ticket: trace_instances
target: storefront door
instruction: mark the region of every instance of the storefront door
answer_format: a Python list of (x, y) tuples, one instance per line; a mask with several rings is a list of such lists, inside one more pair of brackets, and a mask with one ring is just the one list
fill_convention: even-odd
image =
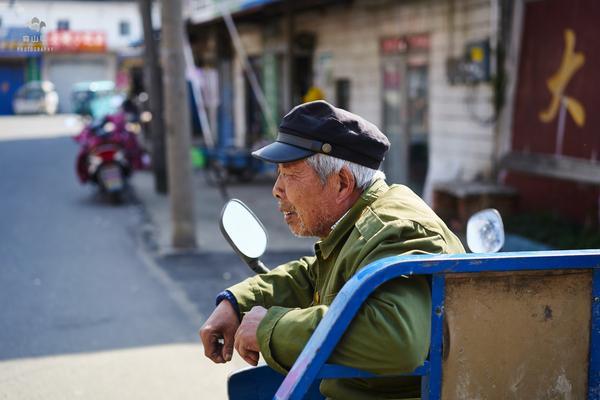
[(428, 40), (427, 36), (422, 35), (405, 38), (383, 39), (381, 43), (382, 57), (382, 90), (383, 130), (391, 142), (391, 149), (384, 164), (384, 169), (390, 182), (406, 184), (418, 193), (422, 193), (428, 166)]

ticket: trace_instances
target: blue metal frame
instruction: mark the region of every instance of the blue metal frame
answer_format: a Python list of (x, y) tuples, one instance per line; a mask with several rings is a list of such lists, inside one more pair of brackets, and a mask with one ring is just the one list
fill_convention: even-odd
[(280, 0), (243, 0), (240, 9), (243, 10), (248, 9), (254, 7), (262, 6), (277, 2)]
[(590, 343), (589, 371), (588, 372), (588, 400), (600, 400), (600, 269), (596, 268), (593, 273), (592, 290), (592, 303)]
[(428, 378), (421, 388), (422, 394), (422, 400), (436, 399), (441, 397), (441, 390), (443, 339), (443, 326), (445, 310), (445, 277), (441, 274), (435, 274), (432, 278), (432, 294), (431, 337), (429, 358), (430, 362), (430, 370), (427, 376)]
[(365, 377), (374, 376), (367, 372), (339, 366), (327, 365), (325, 363), (361, 305), (376, 288), (387, 281), (402, 275), (424, 274), (433, 276), (432, 283), (432, 331), (430, 361), (409, 375), (420, 375), (424, 377), (422, 387), (424, 399), (435, 400), (441, 397), (442, 351), (445, 277), (447, 273), (498, 272), (533, 270), (584, 269), (594, 269), (592, 308), (592, 332), (590, 338), (589, 399), (600, 400), (600, 250), (578, 250), (570, 251), (517, 252), (516, 253), (407, 256), (394, 256), (376, 261), (363, 268), (347, 282), (337, 296), (276, 393), (274, 400), (302, 399), (307, 389), (315, 379), (338, 377)]

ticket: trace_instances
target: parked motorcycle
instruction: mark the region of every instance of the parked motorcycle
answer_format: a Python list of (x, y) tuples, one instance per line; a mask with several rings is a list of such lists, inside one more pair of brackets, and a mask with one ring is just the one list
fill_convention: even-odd
[(112, 203), (121, 203), (127, 187), (127, 181), (133, 171), (147, 167), (148, 163), (148, 157), (139, 145), (136, 137), (139, 132), (139, 123), (132, 121), (131, 116), (126, 112), (122, 110), (118, 112), (88, 123), (79, 135), (74, 138), (81, 146), (77, 159), (76, 166), (77, 174), (81, 183), (91, 182), (97, 185), (103, 193), (107, 193)]

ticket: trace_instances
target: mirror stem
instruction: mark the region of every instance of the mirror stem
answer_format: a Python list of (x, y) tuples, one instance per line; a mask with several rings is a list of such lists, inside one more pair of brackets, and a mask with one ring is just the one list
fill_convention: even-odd
[(248, 264), (252, 270), (259, 274), (268, 273), (269, 269), (258, 259), (253, 259), (248, 261)]

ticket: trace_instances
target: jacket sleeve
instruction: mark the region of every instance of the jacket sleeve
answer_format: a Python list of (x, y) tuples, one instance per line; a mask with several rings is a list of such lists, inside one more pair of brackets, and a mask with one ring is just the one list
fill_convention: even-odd
[[(423, 363), (429, 351), (431, 303), (429, 286), (425, 277), (419, 276), (403, 276), (386, 283), (374, 291), (367, 299), (333, 352), (328, 362), (358, 368), (379, 374), (392, 374), (410, 372)], [(270, 309), (258, 328), (258, 338), (263, 356), (269, 365), (280, 372), (289, 370), (307, 342), (328, 308), (325, 304), (302, 309), (279, 307), (274, 307)], [(383, 232), (378, 232), (377, 245), (357, 262), (359, 269), (376, 260), (393, 255), (408, 254), (442, 253), (447, 251), (443, 238), (425, 231), (410, 234), (407, 238), (405, 229), (388, 225)], [(413, 229), (423, 229), (418, 226)]]
[(316, 257), (306, 257), (281, 265), (267, 273), (251, 277), (227, 289), (234, 295), (238, 303), (241, 315), (247, 312), (254, 306), (259, 305), (269, 309), (274, 306), (293, 307), (309, 307), (313, 299), (314, 287), (313, 265), (316, 261)]

